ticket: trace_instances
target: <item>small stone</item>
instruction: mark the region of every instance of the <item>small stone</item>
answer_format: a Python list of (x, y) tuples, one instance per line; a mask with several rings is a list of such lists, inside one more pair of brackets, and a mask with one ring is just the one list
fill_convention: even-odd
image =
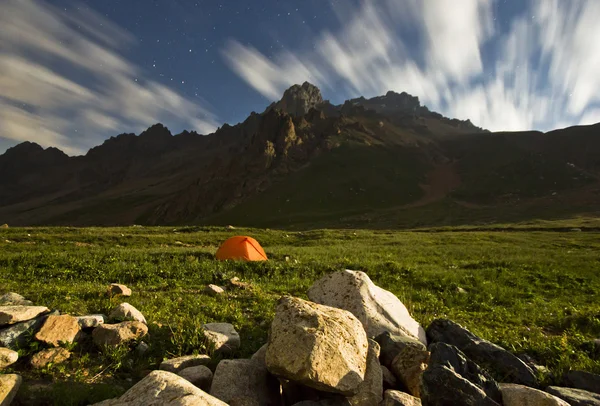
[(549, 393), (568, 402), (572, 406), (600, 406), (600, 394), (598, 394), (580, 389), (560, 387), (550, 386), (545, 391)]
[(394, 390), (386, 390), (384, 393), (384, 399), (380, 406), (421, 406), (421, 400), (406, 393), (400, 391)]
[(398, 386), (398, 381), (397, 379), (391, 371), (386, 367), (382, 365), (381, 367), (383, 379), (384, 389), (396, 389)]
[(208, 355), (187, 355), (189, 356), (184, 356), (167, 360), (161, 362), (159, 369), (174, 373), (177, 373), (182, 370), (190, 367), (201, 366), (205, 366), (210, 363), (211, 359)]
[(110, 313), (109, 318), (121, 321), (137, 321), (142, 323), (147, 324), (146, 320), (142, 313), (134, 307), (128, 303), (122, 303), (118, 306)]
[(140, 355), (142, 355), (147, 352), (149, 348), (148, 344), (143, 341), (140, 341), (136, 348), (136, 352)]
[(225, 291), (223, 288), (213, 284), (209, 284), (204, 290), (204, 292), (210, 295), (217, 296), (225, 293)]
[(143, 323), (136, 321), (128, 321), (117, 324), (104, 324), (97, 327), (93, 330), (92, 335), (94, 341), (97, 345), (102, 346), (106, 345), (115, 346), (135, 340), (144, 336), (148, 333), (148, 327)]
[(38, 306), (10, 305), (8, 306), (0, 306), (0, 326), (3, 326), (12, 324), (33, 319), (38, 316), (49, 311), (48, 307)]
[(500, 389), (502, 394), (503, 406), (569, 406), (569, 404), (561, 399), (550, 394), (536, 389), (516, 384), (508, 384), (500, 383)]
[(251, 360), (254, 362), (258, 363), (258, 364), (266, 367), (266, 359), (265, 361), (267, 349), (267, 344), (266, 344), (261, 347), (251, 356)]
[(229, 282), (232, 287), (244, 290), (248, 290), (252, 289), (252, 285), (250, 283), (239, 281), (241, 280), (237, 277), (232, 277)]
[(247, 359), (240, 359), (236, 360), (222, 360), (217, 366), (214, 375), (210, 391), (211, 395), (231, 405), (242, 405), (277, 406), (281, 405), (280, 392), (280, 385), (278, 381), (268, 373), (267, 369)]
[(0, 369), (5, 368), (13, 364), (17, 361), (19, 357), (17, 352), (9, 349), (7, 348), (0, 348)]
[(58, 347), (60, 348), (54, 348), (43, 350), (33, 355), (30, 361), (31, 366), (36, 369), (43, 368), (49, 364), (58, 364), (63, 362), (70, 358), (71, 354), (67, 349)]
[(207, 392), (210, 390), (211, 385), (213, 378), (213, 374), (211, 370), (207, 367), (203, 365), (196, 366), (188, 367), (178, 372), (178, 375), (203, 390)]
[(79, 323), (75, 317), (68, 315), (62, 315), (58, 316), (49, 316), (35, 335), (36, 340), (40, 341), (52, 346), (56, 347), (63, 343), (73, 343), (75, 339), (80, 331)]
[(241, 343), (239, 335), (232, 324), (226, 323), (208, 323), (203, 325), (203, 333), (208, 342), (209, 348), (214, 351), (220, 353), (231, 353), (240, 348)]
[(9, 225), (7, 224), (2, 224), (0, 227), (0, 228), (4, 228), (5, 229), (9, 228)]
[(4, 375), (0, 375), (0, 406), (9, 406), (15, 397), (22, 382), (21, 376), (14, 374), (8, 374)]
[(33, 304), (31, 301), (24, 299), (26, 298), (21, 295), (13, 292), (8, 292), (0, 297), (0, 306), (13, 305), (31, 306)]
[(593, 374), (588, 372), (580, 371), (569, 371), (565, 377), (566, 386), (570, 387), (584, 390), (600, 394), (600, 375)]
[(419, 398), (421, 397), (421, 384), (423, 372), (426, 370), (429, 362), (430, 352), (421, 348), (420, 346), (408, 345), (400, 351), (391, 363), (391, 370), (407, 390), (409, 394)]
[(113, 283), (112, 285), (111, 283), (109, 290), (112, 295), (120, 295), (125, 297), (129, 297), (132, 293), (131, 289), (126, 286), (121, 284)]
[(37, 331), (45, 320), (52, 315), (59, 315), (59, 312), (55, 310), (45, 315), (43, 315), (31, 320), (14, 324), (0, 330), (0, 346), (2, 346), (14, 349), (25, 346)]
[(104, 324), (105, 316), (101, 314), (92, 314), (94, 315), (76, 316), (76, 318), (79, 324), (82, 329), (89, 328), (94, 328), (100, 325), (100, 324)]

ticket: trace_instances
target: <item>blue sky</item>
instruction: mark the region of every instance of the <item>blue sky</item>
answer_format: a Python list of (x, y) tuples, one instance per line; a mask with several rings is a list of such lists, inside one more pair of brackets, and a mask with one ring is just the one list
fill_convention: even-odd
[(393, 90), (417, 95), (425, 105), (448, 116), (470, 120), (490, 130), (545, 130), (600, 121), (600, 26), (596, 20), (600, 13), (599, 0), (297, 0), (214, 1), (170, 0), (91, 0), (74, 2), (62, 0), (3, 0), (0, 4), (0, 151), (25, 140), (60, 148), (71, 155), (84, 153), (110, 136), (125, 132), (138, 132), (159, 121), (175, 132), (187, 129), (207, 134), (226, 122), (234, 124), (245, 119), (251, 111), (261, 111), (290, 85), (308, 80), (320, 87), (325, 98), (336, 104), (360, 95), (371, 97)]

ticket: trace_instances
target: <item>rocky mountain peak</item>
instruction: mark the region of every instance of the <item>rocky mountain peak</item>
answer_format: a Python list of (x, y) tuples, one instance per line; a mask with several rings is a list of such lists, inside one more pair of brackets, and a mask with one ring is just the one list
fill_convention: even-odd
[(308, 82), (305, 82), (301, 85), (295, 84), (285, 91), (281, 100), (270, 105), (267, 110), (271, 110), (274, 109), (283, 111), (294, 116), (302, 116), (306, 114), (313, 108), (324, 102), (319, 88)]

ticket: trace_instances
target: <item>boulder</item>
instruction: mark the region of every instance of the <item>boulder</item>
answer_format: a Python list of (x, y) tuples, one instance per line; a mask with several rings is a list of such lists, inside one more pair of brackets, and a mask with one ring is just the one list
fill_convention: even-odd
[(351, 312), (290, 297), (283, 297), (279, 302), (270, 330), (266, 355), (266, 364), (269, 371), (275, 375), (316, 389), (350, 396), (356, 394), (365, 377), (367, 362), (368, 343), (367, 336), (359, 320)]
[(559, 398), (564, 400), (572, 406), (600, 406), (600, 394), (595, 393), (587, 391), (580, 389), (551, 386), (545, 391)]
[(567, 402), (548, 393), (532, 388), (521, 385), (501, 383), (500, 386), (504, 406), (570, 406)]
[(600, 375), (593, 374), (588, 372), (580, 371), (569, 371), (565, 376), (564, 381), (565, 379), (566, 386), (570, 387), (584, 390), (600, 394)]
[(394, 390), (386, 390), (384, 394), (384, 398), (380, 406), (421, 406), (421, 400), (406, 393), (400, 391)]
[(383, 378), (381, 366), (379, 362), (380, 348), (379, 344), (376, 341), (369, 339), (369, 344), (367, 356), (367, 365), (364, 380), (359, 386), (358, 393), (348, 399), (351, 406), (363, 406), (378, 405), (383, 399)]
[(110, 313), (109, 318), (121, 321), (137, 321), (142, 323), (147, 324), (146, 320), (142, 313), (134, 307), (128, 303), (122, 303), (118, 306)]
[(0, 306), (0, 327), (16, 323), (33, 319), (40, 315), (49, 311), (48, 307), (39, 306), (11, 305), (6, 306)]
[(208, 355), (189, 355), (176, 358), (166, 360), (161, 362), (159, 369), (174, 373), (177, 373), (182, 370), (191, 367), (201, 366), (205, 366), (210, 363), (211, 359)]
[(2, 346), (15, 349), (26, 344), (30, 339), (38, 330), (44, 321), (51, 315), (58, 315), (59, 311), (54, 311), (50, 313), (31, 320), (14, 324), (0, 330), (0, 346)]
[(209, 284), (204, 290), (204, 292), (210, 295), (217, 296), (225, 293), (225, 291), (222, 287), (216, 286), (218, 285)]
[(194, 366), (185, 368), (178, 372), (178, 375), (203, 390), (208, 392), (210, 389), (213, 377), (212, 371), (207, 367), (203, 365)]
[(93, 330), (92, 335), (94, 341), (97, 345), (102, 346), (106, 345), (115, 346), (135, 340), (144, 336), (148, 333), (148, 327), (143, 323), (136, 321), (128, 321), (117, 324), (104, 324), (97, 327)]
[(535, 386), (537, 382), (536, 374), (527, 364), (503, 348), (479, 337), (473, 334), (468, 330), (458, 324), (446, 319), (437, 319), (432, 322), (427, 330), (427, 336), (430, 342), (442, 342), (456, 346), (460, 350), (476, 363), (489, 367), (499, 375), (503, 376), (506, 382), (522, 384), (528, 386)]
[(20, 386), (22, 382), (21, 376), (14, 374), (7, 374), (5, 375), (0, 375), (0, 406), (9, 406), (16, 395)]
[(255, 362), (262, 366), (266, 367), (266, 362), (265, 358), (266, 358), (267, 345), (266, 344), (261, 347), (252, 355), (250, 359)]
[(110, 285), (109, 290), (110, 294), (113, 295), (120, 295), (124, 297), (128, 297), (132, 295), (132, 293), (131, 289), (126, 286), (121, 284), (114, 283)]
[(33, 355), (30, 361), (31, 368), (38, 369), (43, 368), (49, 364), (58, 364), (63, 362), (70, 358), (71, 354), (67, 349), (58, 347), (60, 348), (52, 348), (43, 350)]
[(381, 367), (383, 380), (383, 385), (384, 389), (397, 389), (398, 387), (398, 381), (394, 374), (386, 367), (382, 365)]
[(262, 406), (278, 406), (281, 404), (280, 385), (277, 379), (270, 375), (266, 368), (262, 367), (256, 363), (246, 359), (239, 359), (237, 360), (223, 360), (219, 362), (214, 374), (210, 391), (211, 395), (231, 405), (236, 404), (254, 404)]
[(170, 372), (157, 370), (152, 372), (130, 389), (120, 398), (98, 403), (94, 406), (176, 406), (227, 406), (227, 404), (217, 399), (198, 388), (183, 378), (176, 375)]
[(238, 349), (241, 344), (239, 335), (234, 326), (228, 323), (208, 323), (203, 325), (203, 332), (210, 349), (217, 353), (231, 353)]
[(375, 285), (365, 272), (346, 270), (329, 274), (314, 283), (308, 291), (308, 296), (313, 302), (350, 311), (360, 320), (369, 337), (375, 337), (386, 331), (396, 334), (415, 338), (427, 345), (425, 330), (413, 319), (404, 305), (394, 294)]
[(7, 348), (0, 347), (0, 369), (1, 369), (5, 368), (13, 364), (17, 361), (19, 357), (17, 352), (9, 349)]
[(391, 370), (408, 392), (410, 394), (416, 397), (421, 397), (421, 384), (423, 372), (426, 370), (429, 362), (430, 354), (428, 350), (423, 350), (420, 346), (414, 345), (408, 345), (401, 350), (393, 360), (391, 364)]
[(393, 334), (385, 332), (374, 338), (380, 344), (381, 352), (380, 358), (381, 364), (389, 368), (391, 368), (392, 363), (396, 356), (408, 347), (413, 347), (418, 350), (425, 351), (427, 350), (426, 346), (418, 340), (410, 337)]
[(55, 316), (50, 316), (44, 321), (39, 330), (35, 335), (36, 340), (58, 348), (61, 343), (73, 343), (80, 331), (80, 327), (78, 321), (75, 317), (68, 315), (57, 315)]
[(94, 328), (104, 323), (105, 319), (105, 316), (101, 314), (92, 314), (94, 315), (77, 316), (75, 317), (77, 320), (81, 329)]
[(502, 404), (502, 396), (498, 385), (488, 373), (466, 357), (462, 352), (455, 347), (444, 343), (435, 343), (430, 346), (431, 356), (429, 365), (422, 375), (421, 400), (424, 405), (433, 406), (459, 405), (466, 406), (497, 406)]
[(31, 301), (25, 299), (22, 295), (12, 292), (8, 292), (0, 297), (0, 306), (16, 305), (29, 306), (33, 304)]

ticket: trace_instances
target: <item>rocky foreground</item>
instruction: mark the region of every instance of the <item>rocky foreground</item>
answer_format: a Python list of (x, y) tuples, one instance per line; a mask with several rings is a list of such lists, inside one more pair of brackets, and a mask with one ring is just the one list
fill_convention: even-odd
[[(240, 347), (240, 337), (232, 325), (225, 323), (210, 323), (203, 326), (203, 333), (213, 353), (223, 358), (212, 371), (209, 367), (211, 359), (208, 355), (192, 355), (166, 360), (118, 399), (111, 399), (95, 404), (104, 406), (149, 405), (313, 406), (402, 405), (503, 405), (507, 406), (600, 405), (600, 376), (581, 371), (570, 371), (563, 379), (567, 387), (539, 387), (538, 376), (543, 367), (522, 359), (449, 320), (439, 319), (432, 322), (426, 330), (414, 320), (400, 300), (391, 293), (374, 285), (366, 273), (346, 270), (330, 274), (317, 281), (308, 291), (309, 301), (292, 297), (281, 297), (270, 329), (268, 342), (249, 359), (226, 359), (228, 355)], [(73, 343), (83, 334), (90, 334), (98, 347), (129, 344), (133, 350), (143, 352), (146, 347), (142, 339), (148, 332), (144, 315), (128, 303), (122, 303), (108, 315), (71, 316), (37, 306), (14, 292), (0, 296), (0, 370), (18, 361), (16, 349), (34, 339), (44, 348), (28, 360), (32, 368), (41, 368), (51, 363), (60, 363), (71, 357), (66, 345)], [(10, 405), (23, 380), (15, 374), (0, 375), (0, 406)], [(133, 293), (126, 286), (111, 285), (111, 292), (125, 297)], [(224, 293), (221, 287), (210, 285), (206, 290), (216, 295)]]

